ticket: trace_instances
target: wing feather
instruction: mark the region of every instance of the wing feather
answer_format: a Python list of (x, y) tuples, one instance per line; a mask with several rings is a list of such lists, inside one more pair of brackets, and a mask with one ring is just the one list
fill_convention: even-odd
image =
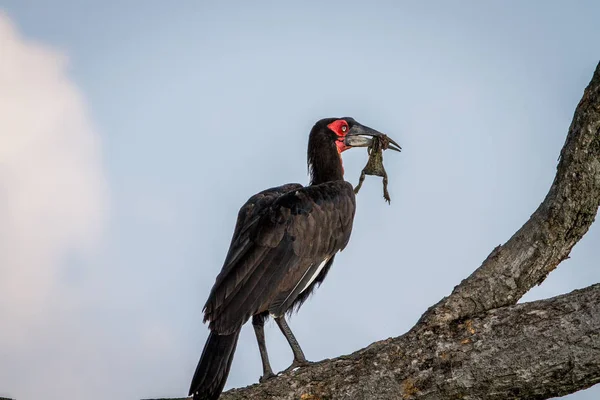
[[(240, 210), (229, 250), (221, 272), (217, 278), (205, 307), (205, 321), (209, 320), (211, 329), (221, 334), (227, 334), (238, 328), (252, 315), (269, 310), (279, 316), (289, 309), (300, 294), (305, 298), (317, 281), (322, 281), (323, 275), (328, 270), (334, 255), (345, 247), (349, 239), (354, 215), (355, 201), (352, 185), (342, 180), (308, 187), (293, 184), (269, 189), (251, 197)], [(329, 261), (323, 271), (317, 270), (327, 258)]]

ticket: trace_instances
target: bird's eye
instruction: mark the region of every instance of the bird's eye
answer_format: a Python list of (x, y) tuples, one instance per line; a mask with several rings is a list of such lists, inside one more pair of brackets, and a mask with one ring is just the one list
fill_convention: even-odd
[(342, 126), (341, 130), (343, 131), (341, 132), (346, 132), (347, 128), (347, 127), (345, 124), (344, 126)]

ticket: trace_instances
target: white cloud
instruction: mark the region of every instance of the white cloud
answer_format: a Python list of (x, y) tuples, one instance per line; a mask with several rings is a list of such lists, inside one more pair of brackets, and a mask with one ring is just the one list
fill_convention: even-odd
[(87, 255), (99, 242), (107, 210), (107, 185), (103, 176), (99, 136), (95, 133), (85, 110), (85, 104), (79, 91), (67, 74), (67, 60), (60, 52), (22, 38), (7, 16), (0, 12), (0, 322), (0, 390), (7, 390), (9, 369), (16, 366), (5, 365), (12, 359), (27, 358), (27, 349), (34, 349), (36, 338), (45, 333), (39, 330), (60, 322), (49, 310), (68, 310), (73, 299), (64, 295), (61, 280), (67, 257), (73, 254)]

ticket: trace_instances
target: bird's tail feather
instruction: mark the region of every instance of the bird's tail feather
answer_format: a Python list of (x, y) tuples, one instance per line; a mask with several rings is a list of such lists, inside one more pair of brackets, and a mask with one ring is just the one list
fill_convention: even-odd
[(221, 393), (225, 385), (228, 376), (235, 351), (240, 331), (239, 329), (230, 335), (219, 335), (213, 332), (209, 335), (191, 383), (189, 395), (193, 395), (193, 400), (217, 400)]

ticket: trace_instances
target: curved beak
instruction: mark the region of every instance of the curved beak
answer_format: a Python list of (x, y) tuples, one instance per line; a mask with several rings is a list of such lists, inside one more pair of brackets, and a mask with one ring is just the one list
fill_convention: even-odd
[(371, 145), (373, 141), (373, 137), (387, 138), (389, 142), (388, 149), (394, 150), (400, 152), (401, 150), (401, 146), (397, 144), (394, 140), (379, 132), (373, 129), (359, 124), (355, 124), (346, 135), (344, 139), (344, 145), (351, 147), (367, 147)]

